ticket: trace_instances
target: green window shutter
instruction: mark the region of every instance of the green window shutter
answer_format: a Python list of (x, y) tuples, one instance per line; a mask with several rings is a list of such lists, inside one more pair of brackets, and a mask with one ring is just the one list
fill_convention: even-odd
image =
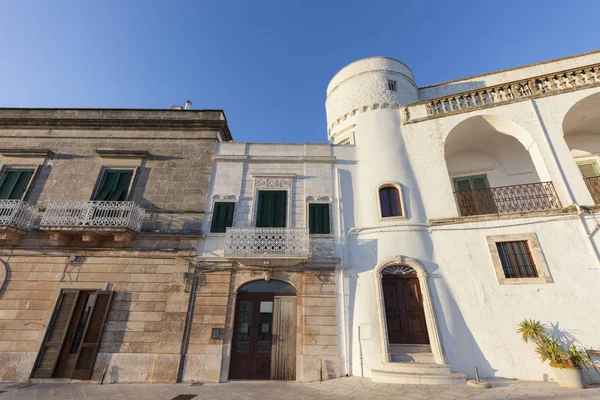
[(20, 200), (23, 196), (29, 184), (34, 172), (34, 169), (14, 169), (12, 168), (7, 170), (3, 177), (2, 182), (0, 185), (0, 199)]
[(129, 170), (106, 170), (99, 185), (93, 200), (98, 201), (124, 201), (127, 197), (127, 190), (130, 184), (133, 172)]
[(214, 205), (210, 232), (215, 233), (222, 233), (226, 232), (226, 227), (233, 227), (233, 220), (235, 204), (234, 202), (216, 202)]
[(329, 204), (309, 204), (309, 234), (330, 234), (330, 219)]
[(595, 177), (599, 176), (598, 172), (597, 171), (597, 167), (595, 161), (590, 161), (592, 162), (578, 163), (578, 166), (583, 177), (586, 178)]
[(455, 190), (459, 192), (464, 191), (474, 190), (487, 189), (490, 187), (487, 179), (487, 175), (479, 175), (477, 176), (473, 176), (457, 178), (454, 178), (454, 182)]
[(286, 227), (287, 205), (287, 191), (259, 191), (257, 209), (256, 227)]

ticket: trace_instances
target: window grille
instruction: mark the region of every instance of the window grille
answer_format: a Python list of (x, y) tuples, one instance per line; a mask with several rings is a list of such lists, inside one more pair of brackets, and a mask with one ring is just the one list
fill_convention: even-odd
[(393, 91), (397, 91), (397, 81), (393, 80), (388, 80), (388, 90)]
[(496, 244), (504, 273), (506, 278), (534, 278), (539, 276), (529, 248), (527, 240), (521, 241), (496, 242)]

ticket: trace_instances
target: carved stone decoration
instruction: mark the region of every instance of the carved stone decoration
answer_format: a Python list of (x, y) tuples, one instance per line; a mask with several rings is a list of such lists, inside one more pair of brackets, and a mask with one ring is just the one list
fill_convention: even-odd
[(382, 270), (382, 275), (417, 275), (416, 271), (412, 268), (404, 265), (395, 265), (386, 268)]
[(256, 180), (256, 187), (259, 188), (285, 188), (283, 189), (291, 188), (292, 184), (292, 178), (270, 177), (257, 177)]

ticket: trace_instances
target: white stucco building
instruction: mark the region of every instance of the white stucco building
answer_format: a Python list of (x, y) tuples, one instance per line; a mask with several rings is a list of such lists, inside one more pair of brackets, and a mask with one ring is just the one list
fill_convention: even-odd
[[(587, 350), (600, 348), (600, 307), (593, 296), (600, 281), (600, 229), (595, 214), (600, 197), (600, 51), (425, 87), (418, 87), (410, 69), (400, 61), (379, 56), (356, 61), (339, 71), (328, 85), (326, 105), (329, 144), (219, 143), (215, 153), (203, 232), (207, 233), (197, 252), (200, 265), (184, 380), (281, 379), (312, 381), (347, 375), (372, 377), (374, 381), (402, 383), (464, 383), (477, 366), (480, 376), (543, 380), (554, 378), (549, 366), (538, 361), (532, 346), (524, 343), (516, 332), (518, 323), (526, 318), (540, 320)], [(586, 378), (599, 380), (592, 370)]]
[[(446, 383), (463, 381), (478, 368), (481, 376), (541, 380), (553, 379), (550, 366), (541, 363), (530, 345), (524, 343), (516, 332), (518, 323), (527, 317), (541, 321), (587, 349), (600, 349), (600, 308), (595, 295), (600, 279), (600, 237), (595, 211), (600, 200), (600, 51), (419, 88), (409, 67), (393, 58), (373, 57), (357, 61), (340, 70), (329, 83), (326, 103), (328, 134), (335, 160), (333, 208), (341, 210), (340, 226), (335, 227), (340, 238), (341, 269), (344, 284), (340, 289), (340, 357), (343, 374), (371, 376), (375, 381), (406, 383)], [(593, 369), (587, 379), (599, 379)]]

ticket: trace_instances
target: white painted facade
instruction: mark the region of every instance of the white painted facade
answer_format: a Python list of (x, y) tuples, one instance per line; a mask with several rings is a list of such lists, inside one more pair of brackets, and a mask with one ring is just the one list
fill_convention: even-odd
[[(345, 374), (371, 376), (376, 380), (424, 383), (417, 369), (411, 370), (391, 362), (379, 279), (382, 266), (398, 264), (415, 265), (423, 294), (429, 291), (425, 312), (434, 362), (451, 366), (451, 371), (472, 377), (476, 366), (481, 376), (539, 380), (553, 379), (551, 368), (537, 359), (532, 346), (524, 343), (516, 332), (518, 323), (525, 318), (536, 319), (566, 332), (583, 348), (596, 350), (600, 349), (600, 305), (595, 296), (600, 280), (600, 237), (594, 211), (594, 201), (575, 162), (600, 159), (600, 52), (578, 56), (421, 88), (416, 86), (411, 70), (401, 62), (383, 57), (368, 58), (350, 64), (335, 75), (328, 86), (326, 105), (329, 137), (335, 157), (334, 206), (342, 212), (338, 227), (343, 281), (340, 291), (340, 355)], [(461, 217), (454, 192), (453, 177), (486, 175), (491, 188), (551, 181), (561, 204), (553, 210)], [(546, 282), (525, 279), (500, 283), (488, 245), (488, 237), (535, 237), (551, 278)], [(588, 75), (572, 75), (572, 81), (553, 81), (555, 86), (545, 92), (492, 104), (505, 93), (506, 84), (586, 66)], [(400, 186), (404, 210), (403, 217), (380, 218), (377, 188), (386, 183)], [(500, 85), (505, 87), (487, 95), (489, 104), (456, 111), (463, 100), (451, 96), (461, 93)], [(426, 110), (432, 99), (450, 96), (450, 110), (433, 116)], [(598, 381), (598, 375), (592, 370), (586, 378)], [(395, 90), (390, 90), (389, 81), (395, 81)]]

